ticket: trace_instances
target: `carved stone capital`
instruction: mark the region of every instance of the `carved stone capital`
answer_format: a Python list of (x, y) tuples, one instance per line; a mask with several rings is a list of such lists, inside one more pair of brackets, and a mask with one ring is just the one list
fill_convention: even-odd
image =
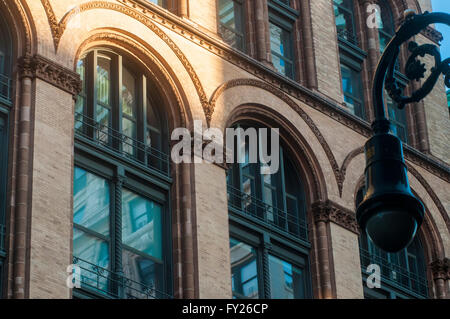
[(449, 258), (446, 258), (442, 259), (437, 259), (430, 263), (430, 265), (434, 279), (440, 279), (449, 280), (450, 278), (450, 260)]
[(312, 212), (316, 223), (321, 222), (333, 222), (338, 225), (356, 234), (359, 234), (359, 230), (357, 222), (356, 223), (355, 213), (329, 200), (324, 201), (319, 201), (312, 204)]
[(77, 73), (54, 62), (42, 56), (38, 55), (30, 56), (32, 55), (24, 55), (18, 62), (20, 78), (27, 77), (34, 78), (38, 78), (63, 90), (71, 94), (75, 98), (81, 90), (82, 84), (80, 77)]

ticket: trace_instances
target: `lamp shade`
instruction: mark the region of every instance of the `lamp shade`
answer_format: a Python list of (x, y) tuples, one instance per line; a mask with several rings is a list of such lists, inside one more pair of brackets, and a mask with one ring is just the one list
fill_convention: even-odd
[(356, 218), (361, 228), (378, 247), (388, 252), (397, 252), (408, 246), (413, 239), (424, 218), (424, 206), (411, 192), (407, 176), (407, 169), (404, 161), (401, 141), (394, 135), (387, 133), (373, 135), (367, 142), (365, 146), (366, 164), (365, 174), (366, 184), (364, 198), (357, 207)]

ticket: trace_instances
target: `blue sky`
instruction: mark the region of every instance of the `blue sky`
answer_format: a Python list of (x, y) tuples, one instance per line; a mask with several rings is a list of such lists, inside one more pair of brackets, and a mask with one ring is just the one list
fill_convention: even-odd
[[(450, 26), (448, 26), (441, 24), (437, 24), (436, 27), (443, 35), (444, 39), (441, 43), (441, 53), (442, 59), (444, 59), (450, 57)], [(450, 13), (450, 0), (432, 0), (432, 8), (436, 13), (436, 11)]]

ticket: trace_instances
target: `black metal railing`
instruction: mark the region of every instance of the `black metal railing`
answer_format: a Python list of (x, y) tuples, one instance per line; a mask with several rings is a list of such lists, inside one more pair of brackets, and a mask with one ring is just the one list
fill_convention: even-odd
[(372, 254), (368, 251), (360, 247), (360, 254), (362, 271), (365, 273), (368, 265), (375, 264), (380, 266), (381, 274), (381, 279), (391, 283), (393, 283), (409, 291), (426, 298), (428, 295), (428, 288), (427, 279), (401, 266), (397, 263), (391, 262), (385, 258)]
[(338, 32), (338, 38), (342, 39), (356, 46), (359, 46), (358, 38), (357, 37), (353, 32), (349, 32), (348, 30), (340, 30), (342, 31)]
[(307, 228), (306, 221), (300, 218), (299, 214), (294, 214), (280, 209), (266, 203), (257, 197), (249, 195), (227, 184), (228, 202), (229, 208), (247, 216), (250, 216), (259, 220), (270, 227), (275, 227), (280, 230), (293, 236), (301, 239), (307, 241)]
[(150, 146), (134, 138), (128, 136), (116, 130), (109, 126), (104, 125), (80, 113), (75, 113), (75, 132), (76, 136), (86, 139), (93, 143), (97, 146), (106, 148), (120, 155), (125, 158), (136, 162), (147, 167), (155, 170), (167, 176), (170, 176), (170, 160), (169, 156), (160, 150)]
[[(156, 288), (120, 275), (114, 273), (107, 269), (74, 256), (73, 259), (73, 264), (79, 267), (79, 276), (77, 278), (75, 266), (74, 269), (73, 283), (76, 288), (96, 296), (100, 298), (119, 299), (173, 299), (173, 296), (161, 291)], [(79, 289), (77, 286), (77, 280), (79, 280)]]
[(11, 90), (12, 82), (10, 78), (5, 75), (1, 74), (0, 75), (0, 98), (5, 100), (9, 102), (11, 101)]

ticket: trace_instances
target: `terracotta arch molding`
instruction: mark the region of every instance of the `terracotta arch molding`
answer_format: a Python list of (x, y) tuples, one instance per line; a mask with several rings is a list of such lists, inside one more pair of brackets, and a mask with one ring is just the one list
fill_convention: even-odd
[(183, 65), (190, 77), (195, 87), (201, 103), (206, 119), (208, 127), (212, 116), (212, 111), (203, 87), (198, 76), (189, 61), (180, 49), (171, 38), (166, 35), (156, 24), (152, 22), (150, 18), (144, 14), (130, 7), (117, 3), (102, 1), (91, 1), (83, 3), (72, 9), (64, 15), (62, 19), (58, 22), (49, 0), (40, 0), (46, 12), (52, 35), (54, 43), (55, 51), (57, 51), (61, 38), (65, 31), (68, 23), (72, 17), (83, 12), (96, 9), (104, 9), (116, 11), (124, 14), (142, 23), (164, 41), (175, 54)]
[[(445, 208), (436, 194), (432, 188), (422, 175), (409, 163), (405, 161), (408, 170), (419, 182), (430, 196), (432, 200), (438, 209), (441, 215), (445, 222), (447, 228), (450, 233), (450, 219), (447, 213)], [(360, 154), (364, 152), (364, 148), (360, 147), (350, 152), (346, 157), (343, 163), (341, 170), (343, 174), (343, 181), (345, 181), (345, 176), (346, 170), (348, 166), (353, 159)]]
[(213, 114), (218, 98), (228, 89), (239, 86), (251, 86), (260, 88), (269, 92), (277, 97), (290, 106), (294, 111), (298, 113), (314, 134), (324, 150), (332, 168), (337, 183), (340, 196), (342, 196), (343, 176), (332, 151), (324, 137), (314, 122), (304, 110), (293, 100), (287, 95), (280, 90), (269, 84), (260, 80), (254, 79), (243, 78), (239, 79), (235, 79), (227, 82), (219, 86), (212, 95), (209, 102), (211, 109), (211, 114)]

